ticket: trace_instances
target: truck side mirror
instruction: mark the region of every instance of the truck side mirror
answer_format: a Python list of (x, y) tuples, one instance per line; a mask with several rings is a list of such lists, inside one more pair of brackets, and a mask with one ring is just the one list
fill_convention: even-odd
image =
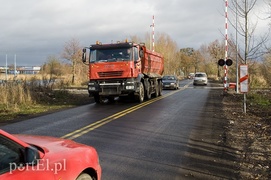
[(84, 64), (86, 61), (86, 49), (84, 47), (82, 55), (82, 60)]

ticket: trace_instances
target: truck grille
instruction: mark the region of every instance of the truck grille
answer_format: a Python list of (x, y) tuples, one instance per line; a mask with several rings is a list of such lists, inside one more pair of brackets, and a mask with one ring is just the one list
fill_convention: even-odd
[(109, 71), (107, 72), (98, 72), (98, 74), (100, 78), (109, 77), (118, 77), (122, 76), (123, 72), (124, 71)]

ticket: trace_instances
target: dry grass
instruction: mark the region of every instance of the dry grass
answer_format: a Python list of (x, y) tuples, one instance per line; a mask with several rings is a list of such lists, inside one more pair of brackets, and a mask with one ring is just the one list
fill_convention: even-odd
[[(19, 118), (43, 112), (46, 112), (62, 108), (74, 106), (88, 103), (89, 99), (86, 94), (75, 96), (66, 90), (70, 85), (69, 78), (63, 78), (53, 82), (49, 82), (48, 76), (40, 75), (17, 75), (16, 79), (12, 79), (13, 75), (9, 75), (8, 81), (0, 84), (0, 122), (4, 120), (9, 120)], [(5, 79), (2, 74), (1, 79)]]
[(0, 95), (1, 99), (0, 104), (1, 109), (0, 112), (3, 111), (7, 111), (14, 110), (16, 111), (19, 107), (23, 106), (27, 106), (35, 103), (32, 98), (31, 95), (30, 91), (28, 87), (21, 84), (13, 83), (8, 83), (0, 86)]

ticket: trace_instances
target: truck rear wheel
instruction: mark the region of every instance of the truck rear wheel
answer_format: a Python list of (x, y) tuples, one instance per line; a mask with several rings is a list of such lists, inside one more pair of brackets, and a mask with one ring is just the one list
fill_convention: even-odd
[(140, 103), (144, 101), (144, 87), (142, 82), (140, 82), (139, 88), (139, 92), (137, 96), (137, 99)]
[(158, 83), (158, 96), (161, 96), (162, 94), (162, 88), (163, 90), (162, 82), (160, 80)]
[(154, 97), (158, 97), (159, 95), (159, 90), (160, 86), (159, 85), (159, 81), (156, 85), (155, 83), (155, 90)]
[(145, 90), (146, 94), (146, 100), (152, 99), (151, 98), (151, 86), (149, 80), (147, 83), (147, 87), (145, 87), (146, 91)]

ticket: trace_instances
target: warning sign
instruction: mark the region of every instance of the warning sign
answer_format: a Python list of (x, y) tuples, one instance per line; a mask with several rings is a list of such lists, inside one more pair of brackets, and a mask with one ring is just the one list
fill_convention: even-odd
[(240, 79), (239, 78), (240, 86), (240, 92), (243, 93), (247, 93), (249, 88), (248, 79), (249, 75), (248, 77), (248, 65), (240, 65), (240, 77), (239, 75)]

